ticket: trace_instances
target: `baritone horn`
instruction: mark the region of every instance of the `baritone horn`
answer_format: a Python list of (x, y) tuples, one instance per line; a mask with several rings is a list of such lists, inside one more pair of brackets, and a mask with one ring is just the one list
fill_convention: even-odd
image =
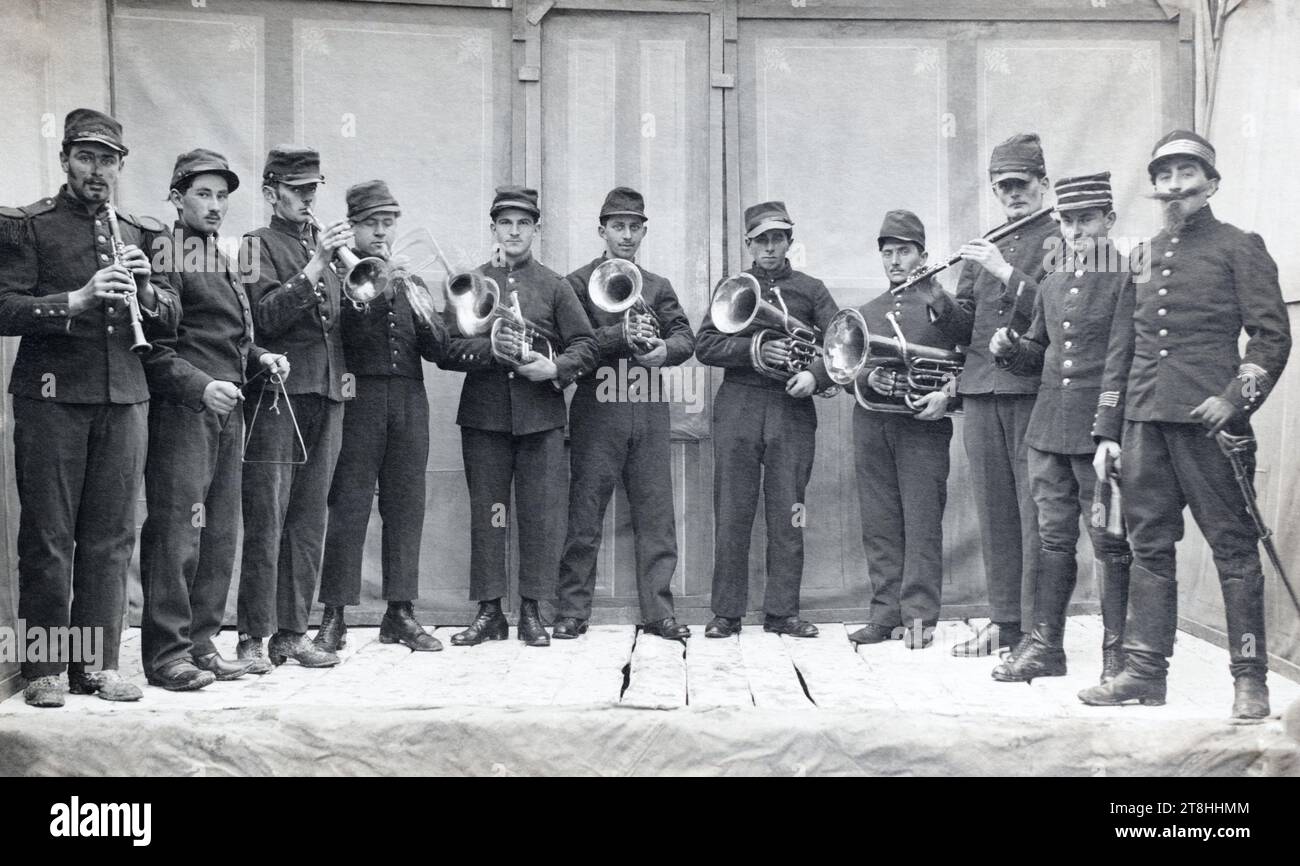
[[(948, 387), (962, 371), (965, 357), (959, 352), (911, 343), (904, 337), (894, 311), (885, 314), (894, 332), (894, 338), (872, 334), (858, 309), (846, 308), (836, 313), (828, 327), (822, 351), (828, 375), (837, 384), (854, 389), (855, 398), (862, 407), (874, 411), (914, 414), (920, 410), (919, 402), (922, 397)], [(889, 393), (881, 393), (869, 384), (868, 377), (874, 368), (884, 369)]]
[(614, 314), (623, 313), (623, 335), (626, 343), (638, 347), (649, 348), (649, 344), (637, 335), (634, 327), (637, 322), (647, 322), (651, 327), (656, 338), (661, 336), (661, 324), (644, 299), (643, 292), (643, 276), (639, 268), (633, 263), (623, 259), (612, 258), (604, 261), (592, 272), (588, 282), (588, 293), (593, 304), (603, 311)]
[[(780, 307), (763, 300), (759, 281), (750, 273), (741, 273), (723, 281), (714, 292), (710, 307), (710, 317), (715, 327), (723, 333), (739, 335), (753, 330), (750, 348), (751, 365), (760, 373), (783, 382), (809, 367), (821, 351), (815, 330), (790, 314), (779, 289), (773, 289)], [(790, 358), (781, 366), (771, 366), (762, 358), (762, 350), (767, 343), (775, 340), (788, 342)], [(818, 396), (831, 396), (839, 389), (825, 389)]]
[[(554, 341), (551, 336), (525, 318), (520, 307), (517, 292), (511, 292), (509, 305), (502, 303), (500, 286), (493, 279), (475, 271), (469, 271), (449, 275), (445, 285), (446, 302), (454, 317), (460, 333), (467, 336), (489, 335), (494, 357), (515, 367), (528, 363), (528, 355), (534, 351), (550, 360), (554, 359)], [(521, 352), (504, 348), (500, 330), (507, 322), (513, 330), (523, 333), (526, 346)]]
[[(347, 247), (341, 247), (335, 250), (335, 256), (346, 269), (341, 279), (343, 293), (358, 311), (365, 309), (367, 305), (380, 295), (388, 293), (391, 271), (388, 263), (377, 257), (359, 257)], [(307, 210), (309, 219), (318, 232), (324, 232), (325, 228), (310, 210)]]

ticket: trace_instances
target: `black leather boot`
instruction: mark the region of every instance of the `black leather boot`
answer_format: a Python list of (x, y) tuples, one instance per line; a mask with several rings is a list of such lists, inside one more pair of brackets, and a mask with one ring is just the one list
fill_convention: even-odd
[(267, 652), (270, 662), (274, 665), (279, 666), (289, 659), (294, 659), (302, 666), (308, 668), (325, 668), (339, 664), (340, 660), (336, 654), (325, 649), (302, 634), (285, 631), (280, 631), (269, 640)]
[(266, 657), (262, 638), (244, 633), (239, 633), (236, 654), (237, 661), (248, 662), (248, 673), (256, 675), (264, 675), (269, 673), (275, 668)]
[(1262, 573), (1257, 566), (1243, 577), (1221, 579), (1230, 656), (1230, 669), (1234, 679), (1234, 699), (1231, 716), (1237, 719), (1263, 719), (1270, 715), (1269, 695), (1266, 682), (1267, 670), (1267, 650), (1265, 632)]
[(1017, 651), (1014, 658), (996, 667), (992, 672), (993, 679), (1002, 682), (1030, 682), (1034, 677), (1063, 676), (1067, 673), (1066, 657), (1063, 648), (1063, 639), (1067, 608), (1077, 580), (1077, 566), (1074, 552), (1040, 549), (1035, 600), (1035, 624), (1029, 639)]
[(230, 661), (222, 657), (219, 652), (215, 652), (193, 656), (193, 663), (200, 669), (211, 672), (215, 677), (217, 681), (231, 681), (237, 679), (250, 672), (255, 660), (249, 659)]
[(998, 654), (1001, 649), (1014, 650), (1025, 636), (1018, 623), (1002, 623), (990, 622), (979, 629), (973, 638), (953, 646), (951, 654), (956, 657), (986, 657)]
[(1084, 704), (1103, 706), (1117, 705), (1136, 700), (1144, 705), (1157, 706), (1165, 704), (1168, 657), (1172, 655), (1177, 622), (1177, 585), (1175, 580), (1159, 576), (1140, 566), (1134, 565), (1131, 574), (1125, 630), (1124, 650), (1126, 655), (1124, 668), (1113, 680), (1081, 691), (1078, 696)]
[(451, 638), (452, 646), (473, 646), (488, 640), (505, 640), (508, 636), (508, 623), (501, 609), (501, 600), (499, 598), (480, 602), (478, 612), (472, 622), (464, 631), (454, 634)]
[(521, 604), (518, 620), (517, 635), (518, 639), (524, 641), (526, 645), (541, 647), (550, 646), (550, 638), (542, 621), (536, 600), (521, 596)]
[(414, 651), (430, 652), (443, 650), (442, 643), (426, 631), (416, 619), (413, 612), (413, 604), (409, 601), (400, 602), (390, 601), (386, 612), (381, 622), (379, 641), (386, 644), (399, 643)]
[(1129, 575), (1132, 558), (1131, 554), (1108, 554), (1097, 560), (1100, 576), (1099, 584), (1100, 603), (1103, 623), (1102, 668), (1100, 682), (1104, 684), (1115, 678), (1124, 667), (1124, 627), (1128, 601)]
[(321, 625), (313, 640), (315, 644), (327, 652), (335, 653), (347, 645), (347, 629), (344, 618), (344, 606), (325, 606)]

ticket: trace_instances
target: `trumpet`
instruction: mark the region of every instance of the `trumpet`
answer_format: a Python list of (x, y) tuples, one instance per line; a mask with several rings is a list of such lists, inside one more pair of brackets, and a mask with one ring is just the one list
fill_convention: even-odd
[[(499, 360), (512, 366), (518, 366), (528, 363), (528, 355), (534, 351), (550, 360), (554, 359), (553, 337), (523, 317), (517, 292), (511, 292), (509, 305), (501, 303), (501, 291), (496, 281), (475, 271), (470, 271), (449, 276), (445, 285), (446, 302), (454, 317), (460, 333), (466, 336), (488, 334), (494, 356)], [(526, 347), (517, 353), (503, 348), (500, 328), (507, 323), (512, 329), (523, 333)]]
[[(779, 289), (773, 289), (780, 307), (763, 300), (758, 280), (750, 273), (742, 273), (724, 280), (714, 292), (710, 307), (710, 316), (715, 327), (725, 334), (740, 334), (755, 328), (750, 345), (751, 364), (759, 373), (784, 382), (809, 367), (821, 351), (815, 330), (790, 314)], [(790, 358), (784, 365), (777, 367), (770, 366), (762, 357), (762, 348), (771, 340), (786, 340), (790, 348)], [(821, 396), (832, 396), (828, 388)]]
[(643, 297), (643, 277), (639, 267), (627, 260), (611, 258), (601, 263), (592, 273), (588, 282), (589, 297), (596, 307), (608, 313), (623, 313), (623, 333), (625, 342), (631, 345), (649, 348), (649, 344), (642, 338), (635, 336), (634, 325), (637, 321), (648, 321), (656, 338), (661, 336), (661, 324)]
[[(913, 414), (920, 411), (920, 398), (948, 387), (962, 371), (965, 357), (959, 352), (911, 343), (902, 334), (895, 312), (885, 314), (895, 334), (894, 338), (871, 334), (863, 316), (857, 309), (847, 308), (839, 311), (828, 326), (822, 351), (829, 378), (840, 385), (853, 387), (856, 400), (863, 408), (875, 411)], [(886, 370), (889, 393), (883, 395), (869, 384), (868, 377), (875, 367)]]
[[(345, 269), (342, 279), (342, 289), (345, 296), (359, 312), (364, 310), (370, 302), (382, 294), (388, 294), (391, 270), (387, 262), (377, 257), (360, 257), (345, 247), (340, 247), (335, 252), (335, 257), (341, 262)], [(307, 213), (312, 225), (320, 232), (325, 231), (324, 227), (309, 209)]]
[[(138, 300), (137, 293), (133, 287), (131, 291), (124, 293), (132, 331), (133, 340), (131, 352), (142, 355), (150, 351), (152, 347), (144, 335), (142, 324), (142, 315)], [(122, 239), (117, 215), (111, 201), (106, 203), (106, 210), (113, 250), (115, 263), (125, 267), (125, 245)]]

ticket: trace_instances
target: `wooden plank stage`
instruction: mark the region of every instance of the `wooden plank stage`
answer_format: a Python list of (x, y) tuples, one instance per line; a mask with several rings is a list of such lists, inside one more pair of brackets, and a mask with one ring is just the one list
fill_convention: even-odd
[[(1070, 675), (1022, 684), (996, 683), (989, 675), (998, 658), (955, 659), (948, 651), (982, 622), (940, 622), (933, 647), (913, 651), (898, 641), (856, 648), (846, 637), (858, 624), (825, 623), (817, 640), (775, 636), (748, 624), (738, 637), (709, 641), (698, 624), (687, 642), (642, 635), (632, 626), (594, 626), (582, 638), (533, 649), (512, 638), (465, 649), (449, 645), (453, 627), (436, 630), (445, 651), (422, 654), (379, 642), (377, 629), (352, 629), (337, 668), (310, 671), (290, 662), (264, 677), (249, 677), (186, 694), (146, 686), (139, 660), (139, 630), (128, 630), (122, 645), (122, 670), (146, 691), (139, 703), (118, 704), (72, 695), (63, 711), (29, 709), (19, 694), (0, 704), (0, 774), (53, 772), (61, 766), (57, 748), (35, 760), (33, 746), (55, 736), (102, 736), (115, 748), (142, 752), (126, 772), (327, 772), (455, 772), (505, 775), (537, 773), (524, 744), (542, 742), (570, 755), (557, 765), (578, 773), (921, 773), (942, 771), (1004, 773), (1243, 772), (1300, 775), (1300, 754), (1275, 717), (1300, 698), (1300, 686), (1276, 673), (1269, 677), (1275, 718), (1252, 726), (1227, 721), (1232, 692), (1226, 652), (1186, 633), (1179, 633), (1165, 707), (1086, 708), (1075, 693), (1098, 680), (1102, 629), (1097, 616), (1071, 617), (1066, 636)], [(369, 727), (408, 762), (391, 769), (380, 756), (360, 761), (329, 745), (330, 738), (358, 736)], [(269, 718), (283, 722), (289, 742), (259, 750), (255, 763), (221, 751), (252, 730), (265, 738)], [(163, 742), (169, 731), (183, 728), (188, 745), (150, 755), (142, 730)], [(747, 742), (755, 752), (699, 754), (700, 742), (720, 744)], [(483, 736), (495, 744), (499, 760), (483, 763), (470, 746)], [(223, 653), (233, 657), (235, 634), (225, 631), (217, 641)], [(490, 740), (493, 731), (515, 730), (516, 741)], [(763, 748), (780, 749), (780, 761), (758, 759)], [(86, 769), (120, 770), (109, 759)]]

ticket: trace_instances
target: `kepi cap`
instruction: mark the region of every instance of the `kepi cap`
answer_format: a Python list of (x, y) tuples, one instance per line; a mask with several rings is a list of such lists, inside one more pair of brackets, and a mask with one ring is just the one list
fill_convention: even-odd
[(228, 181), (228, 192), (233, 192), (239, 187), (239, 178), (229, 167), (227, 160), (222, 154), (203, 148), (198, 148), (178, 155), (174, 166), (169, 188), (176, 189), (188, 178), (207, 173), (222, 175)]
[(400, 207), (383, 180), (376, 179), (359, 183), (349, 187), (346, 193), (347, 219), (353, 222), (360, 222), (376, 212), (389, 211), (400, 217)]
[(1160, 139), (1153, 148), (1151, 160), (1148, 165), (1148, 173), (1153, 183), (1158, 164), (1168, 158), (1180, 156), (1192, 157), (1200, 161), (1204, 167), (1207, 177), (1218, 181), (1221, 177), (1215, 165), (1216, 150), (1208, 140), (1192, 131), (1179, 129), (1170, 132)]
[(314, 183), (323, 183), (325, 179), (320, 170), (320, 159), (319, 152), (312, 148), (292, 145), (278, 145), (271, 148), (263, 173), (263, 180), (267, 183), (282, 183), (293, 186)]
[(530, 212), (535, 219), (540, 217), (539, 199), (538, 192), (534, 189), (516, 185), (503, 185), (496, 188), (495, 195), (489, 213), (494, 218), (502, 210), (514, 208)]
[(901, 240), (917, 244), (921, 250), (925, 250), (925, 229), (919, 217), (911, 211), (899, 209), (887, 212), (881, 226), (878, 236), (878, 247), (887, 239)]
[(633, 188), (621, 186), (610, 190), (605, 199), (600, 212), (599, 219), (604, 220), (607, 216), (622, 215), (634, 216), (647, 221), (643, 196)]
[(1046, 176), (1045, 161), (1040, 139), (1036, 133), (1018, 133), (995, 146), (990, 157), (989, 170), (990, 180), (995, 183), (1007, 177), (1016, 177), (1027, 181)]
[(1113, 197), (1109, 170), (1100, 173), (1062, 178), (1056, 182), (1054, 188), (1056, 199), (1056, 212), (1100, 208), (1104, 211), (1113, 210)]
[(117, 151), (123, 156), (127, 155), (128, 149), (122, 142), (122, 126), (116, 119), (104, 113), (88, 108), (77, 108), (68, 113), (65, 119), (65, 129), (62, 143), (65, 147), (71, 143), (82, 141), (96, 142), (107, 146)]
[(752, 239), (774, 228), (792, 232), (794, 224), (790, 218), (784, 201), (769, 201), (750, 206), (745, 211), (746, 239)]

